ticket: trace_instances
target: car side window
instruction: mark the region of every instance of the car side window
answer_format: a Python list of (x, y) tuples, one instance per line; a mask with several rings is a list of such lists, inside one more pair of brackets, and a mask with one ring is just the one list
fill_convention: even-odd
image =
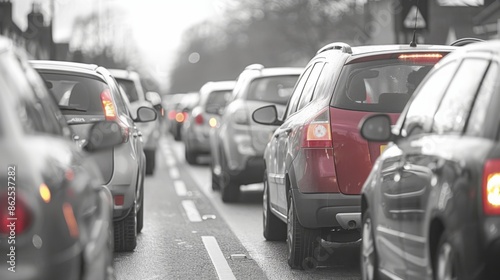
[(414, 94), (413, 99), (407, 112), (401, 132), (401, 136), (411, 136), (429, 132), (431, 127), (434, 114), (437, 109), (446, 89), (454, 74), (457, 66), (457, 62), (453, 61), (442, 66), (434, 72), (430, 74), (430, 76), (424, 80), (418, 92)]
[(484, 135), (484, 125), (486, 121), (486, 118), (492, 97), (494, 93), (498, 93), (498, 85), (499, 67), (498, 63), (491, 63), (487, 73), (482, 83), (469, 118), (467, 127), (466, 134), (472, 136), (480, 136)]
[(299, 79), (291, 96), (284, 116), (285, 116), (286, 119), (287, 117), (295, 112), (301, 95), (304, 88), (306, 82), (312, 69), (312, 67), (308, 67), (303, 73)]
[(462, 62), (451, 83), (447, 90), (445, 95), (434, 117), (434, 121), (432, 127), (432, 131), (439, 134), (452, 133), (462, 133), (464, 129), (471, 107), (486, 70), (489, 64), (488, 60), (476, 58), (468, 58)]
[(317, 84), (318, 83), (318, 79), (322, 71), (324, 64), (325, 63), (318, 62), (320, 63), (315, 63), (304, 87), (303, 92), (300, 98), (298, 108), (297, 106), (297, 111), (301, 109), (307, 105), (311, 100)]

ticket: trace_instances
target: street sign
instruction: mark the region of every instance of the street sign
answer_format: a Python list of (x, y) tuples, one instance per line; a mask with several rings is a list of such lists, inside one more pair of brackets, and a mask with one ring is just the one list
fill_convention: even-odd
[(416, 28), (418, 30), (427, 29), (429, 24), (428, 23), (428, 0), (400, 0), (401, 8), (402, 6), (401, 13), (401, 26), (404, 31), (412, 31)]

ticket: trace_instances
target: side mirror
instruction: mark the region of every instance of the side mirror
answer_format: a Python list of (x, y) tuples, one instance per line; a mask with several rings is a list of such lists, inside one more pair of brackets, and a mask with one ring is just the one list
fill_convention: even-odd
[(369, 141), (380, 142), (386, 142), (390, 141), (394, 138), (391, 129), (391, 120), (389, 116), (384, 114), (378, 114), (376, 115), (372, 115), (364, 119), (360, 123), (360, 133), (363, 138)]
[(279, 120), (278, 115), (277, 109), (275, 105), (269, 105), (256, 109), (252, 114), (252, 119), (257, 123), (267, 125), (281, 125), (283, 122)]
[(156, 120), (157, 116), (157, 114), (155, 110), (151, 108), (142, 106), (137, 109), (137, 118), (133, 121), (138, 122), (148, 122)]
[(156, 106), (161, 104), (161, 99), (160, 95), (156, 92), (150, 91), (146, 93), (145, 98), (152, 103), (153, 106)]
[(122, 143), (123, 137), (122, 132), (120, 126), (116, 122), (112, 121), (99, 121), (91, 126), (88, 141), (84, 148), (86, 151), (91, 152), (109, 149), (117, 145)]

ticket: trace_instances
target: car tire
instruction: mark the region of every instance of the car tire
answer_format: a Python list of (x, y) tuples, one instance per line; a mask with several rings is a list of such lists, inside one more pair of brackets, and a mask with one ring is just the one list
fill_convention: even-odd
[(361, 274), (363, 280), (376, 280), (380, 278), (378, 274), (378, 258), (375, 241), (372, 221), (369, 209), (367, 209), (363, 215), (362, 228), (362, 236), (361, 255)]
[(445, 232), (441, 235), (440, 239), (434, 260), (435, 260), (434, 268), (435, 270), (433, 279), (437, 280), (444, 279), (455, 279), (459, 280), (464, 279), (460, 272), (460, 266), (456, 251), (453, 246), (449, 239), (447, 232)]
[(140, 205), (141, 205), (139, 210), (137, 213), (137, 232), (138, 234), (142, 231), (144, 223), (144, 187), (142, 187), (141, 190), (141, 196), (140, 201), (141, 201)]
[(114, 222), (114, 245), (115, 251), (120, 252), (128, 252), (132, 251), (136, 248), (137, 242), (137, 216), (135, 202), (131, 210), (127, 216), (122, 220)]
[(277, 217), (272, 212), (270, 208), (269, 193), (269, 186), (267, 178), (267, 171), (265, 171), (264, 176), (263, 206), (263, 234), (266, 240), (271, 241), (285, 241), (287, 237), (287, 224), (282, 221)]
[(211, 173), (212, 189), (214, 191), (219, 191), (220, 189), (219, 180), (220, 180), (219, 176), (216, 175), (214, 171), (214, 167), (212, 161), (210, 164)]
[(287, 221), (287, 234), (288, 256), (288, 264), (293, 269), (297, 269), (308, 270), (316, 268), (318, 261), (314, 258), (315, 252), (320, 252), (321, 244), (320, 230), (306, 228), (301, 225), (298, 219), (296, 210), (293, 199), (290, 195), (289, 201), (289, 205)]
[(195, 165), (197, 162), (197, 154), (189, 149), (187, 145), (185, 147), (185, 159), (187, 163), (191, 165)]
[(223, 202), (228, 203), (235, 202), (239, 199), (240, 191), (240, 185), (236, 184), (233, 179), (229, 172), (227, 165), (226, 156), (225, 158), (224, 152), (221, 152), (221, 176), (219, 176), (219, 181), (221, 197)]
[(146, 162), (146, 169), (145, 174), (147, 175), (151, 175), (154, 173), (156, 156), (156, 151), (154, 150), (145, 150)]

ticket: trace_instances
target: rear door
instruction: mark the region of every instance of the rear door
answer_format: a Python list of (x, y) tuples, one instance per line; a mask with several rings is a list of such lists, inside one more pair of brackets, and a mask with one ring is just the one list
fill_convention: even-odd
[[(433, 73), (423, 85), (419, 93), (414, 99), (405, 114), (404, 123), (400, 133), (404, 138), (398, 140), (388, 148), (381, 163), (381, 176), (379, 192), (376, 196), (376, 204), (381, 207), (374, 207), (375, 216), (377, 221), (377, 234), (376, 246), (381, 257), (380, 265), (382, 270), (405, 279), (407, 266), (405, 259), (406, 255), (403, 245), (403, 238), (414, 238), (416, 234), (407, 232), (409, 235), (405, 236), (405, 227), (408, 211), (411, 207), (409, 201), (414, 199), (415, 193), (411, 188), (423, 186), (423, 182), (427, 180), (428, 168), (409, 170), (410, 166), (405, 164), (406, 154), (419, 154), (422, 150), (422, 137), (430, 132), (434, 114), (450, 81), (455, 73), (456, 63), (452, 62), (442, 66), (439, 70)], [(416, 156), (415, 161), (420, 160)]]
[(269, 141), (268, 157), (266, 160), (269, 184), (270, 200), (272, 207), (276, 209), (284, 215), (287, 215), (287, 205), (286, 182), (284, 172), (286, 151), (284, 142), (285, 142), (292, 125), (289, 117), (296, 112), (297, 106), (306, 82), (310, 74), (312, 67), (308, 67), (302, 74), (297, 83), (287, 104), (284, 115), (285, 121), (280, 127), (275, 130), (273, 136)]
[[(446, 212), (445, 208), (458, 212), (462, 206), (466, 208), (467, 204), (460, 206), (447, 201), (454, 197), (462, 195), (466, 196), (472, 173), (466, 173), (464, 169), (468, 166), (466, 158), (470, 151), (461, 150), (464, 148), (478, 146), (474, 148), (476, 154), (486, 154), (485, 148), (491, 149), (489, 145), (477, 146), (478, 141), (467, 141), (462, 135), (467, 123), (468, 118), (485, 73), (490, 64), (488, 60), (480, 57), (464, 59), (454, 76), (434, 116), (430, 135), (425, 135), (410, 142), (409, 146), (404, 149), (403, 179), (399, 185), (399, 211), (404, 214), (401, 224), (402, 240), (409, 279), (421, 279), (431, 264), (428, 258), (428, 235), (430, 223), (429, 218), (429, 202), (436, 201), (434, 197), (439, 196), (437, 208)], [(495, 77), (490, 76), (490, 80)]]

